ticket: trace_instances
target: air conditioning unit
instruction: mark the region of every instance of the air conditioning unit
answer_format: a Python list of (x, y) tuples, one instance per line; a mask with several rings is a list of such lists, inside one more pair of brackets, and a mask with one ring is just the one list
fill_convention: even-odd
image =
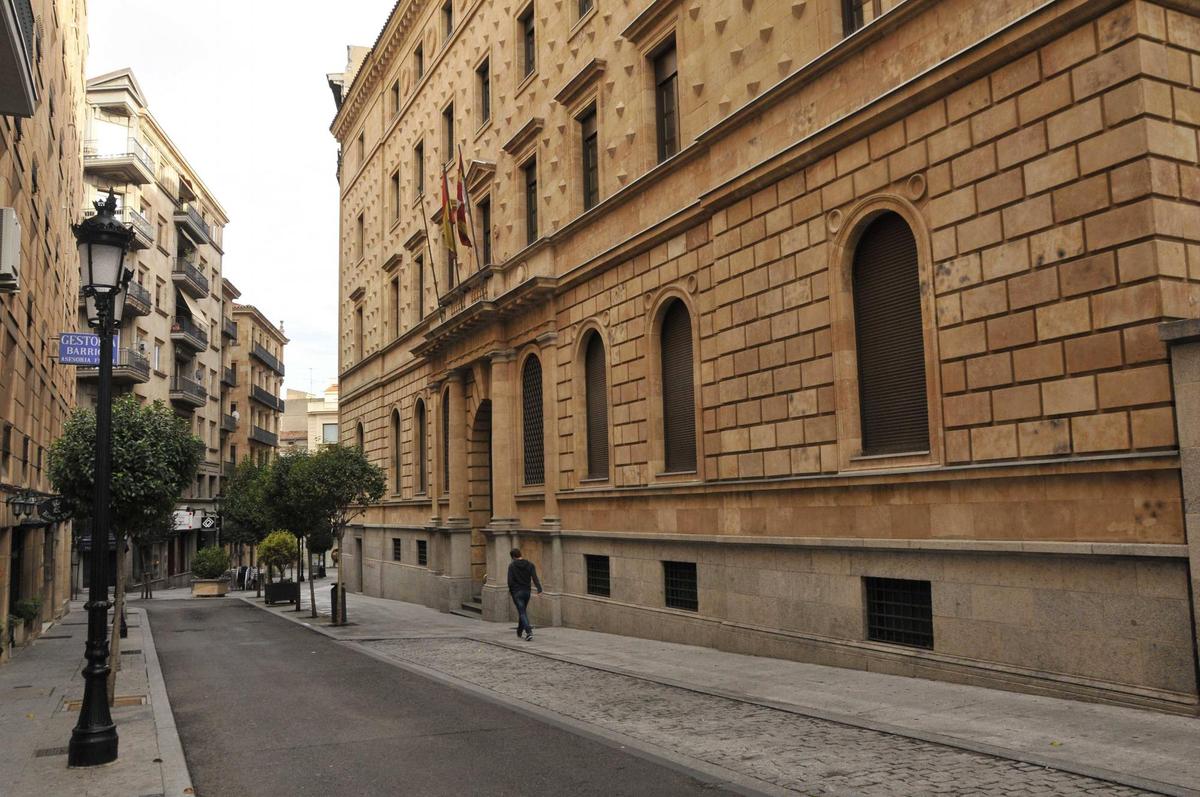
[(15, 210), (11, 208), (0, 208), (0, 293), (10, 293), (20, 291), (20, 277), (21, 226)]

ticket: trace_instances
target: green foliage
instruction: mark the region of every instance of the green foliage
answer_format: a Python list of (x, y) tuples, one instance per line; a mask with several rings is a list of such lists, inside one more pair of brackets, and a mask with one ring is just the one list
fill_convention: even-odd
[(308, 477), (312, 492), (310, 510), (321, 519), (323, 528), (329, 528), (339, 540), (348, 522), (363, 511), (368, 504), (378, 502), (387, 487), (384, 472), (368, 460), (361, 449), (333, 444), (324, 447), (310, 459)]
[(264, 490), (264, 498), (275, 527), (286, 529), (301, 537), (308, 537), (312, 532), (320, 529), (321, 517), (317, 514), (315, 502), (317, 486), (311, 480), (313, 455), (303, 449), (294, 449), (285, 452), (276, 458), (270, 466)]
[(318, 555), (328, 552), (333, 546), (334, 542), (334, 536), (331, 528), (321, 528), (310, 533), (306, 541), (308, 550), (311, 554)]
[[(112, 449), (111, 524), (118, 539), (128, 533), (137, 545), (145, 545), (169, 535), (172, 531), (171, 514), (176, 502), (186, 488), (194, 482), (203, 451), (203, 443), (191, 434), (189, 424), (160, 401), (142, 405), (132, 393), (114, 400), (112, 411)], [(96, 419), (94, 410), (82, 407), (75, 410), (65, 423), (63, 433), (50, 447), (49, 476), (56, 489), (82, 518), (88, 518), (93, 510)]]
[(282, 530), (276, 530), (267, 535), (257, 548), (259, 563), (268, 567), (276, 568), (281, 570), (295, 560), (297, 549), (297, 537), (290, 532)]
[(224, 541), (237, 544), (258, 544), (274, 527), (265, 495), (265, 491), (270, 474), (270, 467), (257, 465), (247, 457), (236, 466), (233, 476), (226, 482), (221, 510), (222, 522), (221, 536)]
[(224, 574), (229, 568), (229, 555), (224, 549), (214, 546), (209, 546), (197, 551), (192, 560), (191, 570), (194, 576), (201, 579), (215, 579)]
[(42, 603), (40, 597), (33, 597), (15, 601), (12, 606), (12, 615), (24, 622), (29, 622), (37, 618), (39, 615)]

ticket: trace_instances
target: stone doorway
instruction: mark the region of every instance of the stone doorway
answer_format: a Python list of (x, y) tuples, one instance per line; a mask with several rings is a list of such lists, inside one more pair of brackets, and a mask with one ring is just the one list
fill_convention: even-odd
[(486, 539), (481, 530), (490, 523), (492, 511), (492, 458), (491, 441), (492, 429), (490, 400), (483, 400), (475, 413), (468, 440), (468, 503), (471, 531), (471, 556), (472, 598), (479, 599), (486, 575)]

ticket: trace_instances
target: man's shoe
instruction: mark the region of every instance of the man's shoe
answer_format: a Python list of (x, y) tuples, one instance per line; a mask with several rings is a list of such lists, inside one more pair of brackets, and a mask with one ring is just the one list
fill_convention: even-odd
[(533, 636), (532, 631), (525, 636), (525, 641), (531, 641), (533, 640)]
[(517, 631), (517, 635), (518, 639), (522, 639), (524, 635), (524, 634), (523, 630), (519, 629)]

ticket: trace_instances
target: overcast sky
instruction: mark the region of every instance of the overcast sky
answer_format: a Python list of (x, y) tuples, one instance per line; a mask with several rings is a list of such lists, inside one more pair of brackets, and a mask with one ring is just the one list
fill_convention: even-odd
[(154, 115), (232, 219), (225, 232), (224, 275), (242, 291), (242, 302), (256, 305), (272, 322), (283, 321), (290, 342), (286, 348), (286, 387), (317, 392), (336, 380), (338, 196), (336, 178), (336, 144), (329, 130), (335, 109), (324, 75), (344, 70), (347, 44), (373, 45), (394, 0), (346, 0), (333, 4), (301, 0), (207, 0), (201, 4), (159, 0), (93, 0), (88, 4), (90, 50), (87, 77), (126, 67), (132, 67)]

